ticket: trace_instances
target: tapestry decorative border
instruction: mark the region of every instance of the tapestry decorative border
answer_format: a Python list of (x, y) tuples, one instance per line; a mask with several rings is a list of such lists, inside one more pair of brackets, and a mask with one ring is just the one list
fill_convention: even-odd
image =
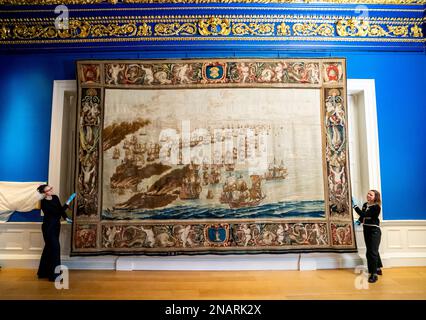
[[(165, 255), (215, 253), (219, 254), (236, 253), (348, 252), (356, 252), (356, 245), (352, 213), (347, 134), (346, 63), (344, 58), (305, 59), (256, 59), (126, 60), (86, 60), (77, 62), (78, 90), (77, 152), (76, 175), (75, 179), (77, 196), (73, 214), (72, 255), (125, 254)], [(102, 195), (103, 128), (105, 96), (105, 89), (130, 88), (134, 89), (207, 88), (239, 88), (296, 88), (316, 89), (320, 91), (322, 145), (324, 182), (325, 217), (299, 220), (285, 219), (260, 219), (164, 220), (110, 221), (101, 219)], [(177, 226), (190, 230), (192, 235), (191, 245), (182, 241), (173, 233)], [(182, 71), (186, 68), (191, 70), (191, 76), (182, 77)], [(241, 66), (247, 67), (247, 74), (241, 75)], [(250, 228), (250, 238), (244, 237), (244, 231)], [(128, 236), (139, 237), (139, 241), (132, 241)]]

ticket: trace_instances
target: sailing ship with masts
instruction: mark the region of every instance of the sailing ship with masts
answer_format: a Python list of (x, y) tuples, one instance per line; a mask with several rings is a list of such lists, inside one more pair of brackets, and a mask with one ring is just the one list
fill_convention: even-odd
[(154, 161), (159, 158), (160, 149), (160, 145), (157, 143), (153, 143), (151, 142), (148, 147), (147, 150), (147, 161), (150, 162)]
[(267, 180), (276, 180), (285, 179), (288, 175), (288, 171), (286, 167), (284, 165), (283, 160), (281, 160), (280, 165), (277, 165), (276, 160), (274, 157), (274, 162), (270, 164), (269, 163), (268, 170), (263, 177)]
[(210, 184), (216, 184), (220, 182), (221, 175), (221, 171), (218, 165), (211, 165), (210, 172), (209, 180)]
[(209, 189), (206, 197), (208, 199), (213, 199), (214, 197), (214, 193), (212, 189)]
[(115, 147), (113, 151), (113, 154), (112, 159), (116, 160), (120, 158), (120, 149), (119, 151), (118, 147)]
[(261, 183), (262, 177), (259, 175), (250, 175), (251, 183), (251, 187), (249, 188), (247, 183), (241, 175), (237, 178), (234, 176), (229, 176), (225, 182), (223, 188), (220, 198), (220, 202), (228, 204), (232, 208), (238, 208), (250, 206), (255, 206), (259, 204), (266, 196), (263, 192), (261, 187)]
[(189, 167), (188, 172), (183, 179), (183, 180), (180, 191), (179, 198), (182, 200), (190, 200), (199, 199), (199, 196), (202, 190), (200, 178), (198, 174), (198, 166), (192, 163)]

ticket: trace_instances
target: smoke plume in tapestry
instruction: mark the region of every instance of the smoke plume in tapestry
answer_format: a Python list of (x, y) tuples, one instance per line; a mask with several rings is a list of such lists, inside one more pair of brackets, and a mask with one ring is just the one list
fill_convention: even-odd
[(105, 107), (103, 137), (103, 181), (102, 218), (111, 220), (120, 219), (183, 219), (306, 218), (325, 218), (319, 97), (319, 90), (303, 90), (303, 96), (298, 89), (277, 90), (272, 88), (223, 88), (214, 90), (206, 89), (135, 90), (106, 89), (105, 94)]

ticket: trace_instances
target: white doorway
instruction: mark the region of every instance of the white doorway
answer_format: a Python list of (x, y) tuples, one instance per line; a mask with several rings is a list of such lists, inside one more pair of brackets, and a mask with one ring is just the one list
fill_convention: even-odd
[(69, 195), (74, 192), (74, 175), (76, 158), (75, 145), (76, 137), (77, 93), (76, 82), (73, 80), (62, 80), (58, 81), (54, 81), (54, 86), (52, 104), (52, 114), (49, 165), (49, 172), (48, 183), (54, 187), (56, 193), (59, 197), (61, 202), (65, 202)]
[[(375, 189), (381, 192), (380, 166), (378, 132), (375, 91), (375, 84), (374, 79), (348, 79), (348, 122), (349, 130), (348, 134), (350, 170), (352, 195), (358, 202), (362, 203), (366, 201), (365, 196), (370, 189)], [(381, 214), (383, 216), (383, 208)]]

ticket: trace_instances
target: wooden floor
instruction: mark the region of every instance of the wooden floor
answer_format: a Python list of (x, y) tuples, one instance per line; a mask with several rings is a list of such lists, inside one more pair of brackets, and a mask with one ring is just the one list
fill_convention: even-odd
[(68, 290), (57, 290), (52, 282), (45, 280), (38, 280), (35, 275), (36, 270), (20, 269), (0, 269), (0, 299), (104, 299), (191, 300), (211, 300), (224, 299), (228, 300), (243, 299), (251, 300), (322, 299), (398, 299), (426, 300), (426, 267), (387, 268), (377, 283), (369, 284), (368, 289), (356, 289), (357, 276), (352, 269), (305, 271), (161, 271), (137, 271), (129, 272), (107, 271), (82, 271), (78, 270), (70, 271)]

